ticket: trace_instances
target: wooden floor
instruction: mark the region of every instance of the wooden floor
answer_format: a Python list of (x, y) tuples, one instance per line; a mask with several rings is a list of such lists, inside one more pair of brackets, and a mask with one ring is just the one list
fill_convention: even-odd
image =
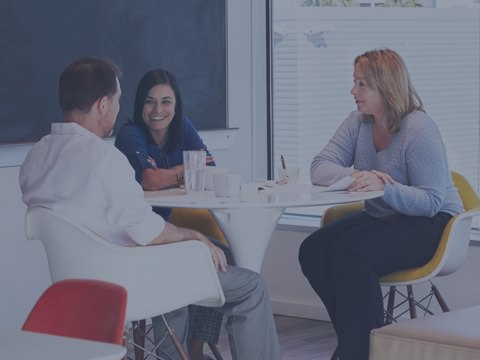
[[(336, 336), (330, 322), (275, 315), (275, 320), (283, 357), (283, 360), (329, 360), (336, 346)], [(224, 359), (225, 360), (231, 360), (226, 331), (222, 330), (221, 336), (218, 347)], [(205, 354), (211, 354), (205, 347)]]
[[(330, 322), (328, 322), (276, 315), (275, 319), (280, 342), (283, 360), (329, 360), (336, 346), (336, 336)], [(226, 331), (222, 329), (221, 335), (218, 347), (224, 359), (225, 360), (232, 360), (230, 353)], [(129, 347), (129, 359), (133, 359), (133, 352)], [(205, 346), (205, 354), (212, 355), (207, 346)]]

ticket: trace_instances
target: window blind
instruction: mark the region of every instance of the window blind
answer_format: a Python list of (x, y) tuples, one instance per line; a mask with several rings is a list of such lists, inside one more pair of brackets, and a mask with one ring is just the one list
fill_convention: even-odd
[(312, 159), (328, 141), (340, 123), (355, 107), (350, 91), (353, 77), (353, 61), (355, 56), (373, 48), (388, 47), (398, 51), (405, 60), (414, 84), (428, 113), (438, 125), (447, 148), (450, 168), (465, 175), (479, 192), (480, 147), (480, 20), (480, 9), (452, 8), (374, 8), (346, 7), (316, 7), (274, 8), (273, 19), (273, 100), (274, 168), (280, 167), (280, 154), (284, 155), (289, 165), (302, 167), (301, 181), (309, 182), (309, 167)]

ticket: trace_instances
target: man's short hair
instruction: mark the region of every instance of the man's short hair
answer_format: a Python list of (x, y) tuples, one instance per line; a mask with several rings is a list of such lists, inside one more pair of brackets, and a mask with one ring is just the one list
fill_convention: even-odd
[(60, 106), (63, 112), (78, 110), (87, 112), (96, 101), (104, 96), (112, 97), (117, 91), (117, 79), (121, 76), (121, 72), (117, 65), (108, 59), (94, 58), (82, 58), (69, 65), (62, 73), (59, 80), (59, 98)]

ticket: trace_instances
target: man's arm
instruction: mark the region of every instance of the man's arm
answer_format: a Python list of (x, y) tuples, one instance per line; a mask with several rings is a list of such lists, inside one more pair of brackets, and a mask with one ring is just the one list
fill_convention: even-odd
[(197, 240), (202, 242), (207, 245), (212, 255), (212, 259), (215, 265), (215, 268), (219, 271), (225, 272), (227, 267), (227, 261), (225, 255), (222, 250), (209, 241), (207, 237), (199, 232), (191, 229), (176, 226), (165, 221), (165, 226), (163, 231), (149, 243), (146, 245), (158, 245), (183, 241), (188, 240)]

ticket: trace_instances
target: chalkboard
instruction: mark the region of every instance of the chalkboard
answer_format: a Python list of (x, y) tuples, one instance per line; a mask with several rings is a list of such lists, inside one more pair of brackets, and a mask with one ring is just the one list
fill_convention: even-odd
[(132, 116), (135, 91), (140, 78), (149, 70), (160, 67), (169, 70), (177, 77), (184, 101), (185, 111), (199, 130), (227, 128), (226, 28), (226, 9), (225, 0), (0, 0), (0, 144), (35, 142), (50, 131), (50, 123), (63, 120), (58, 103), (58, 79), (63, 69), (74, 60), (88, 56), (110, 58), (122, 69), (123, 75), (120, 80), (122, 88), (121, 106), (114, 132)]

